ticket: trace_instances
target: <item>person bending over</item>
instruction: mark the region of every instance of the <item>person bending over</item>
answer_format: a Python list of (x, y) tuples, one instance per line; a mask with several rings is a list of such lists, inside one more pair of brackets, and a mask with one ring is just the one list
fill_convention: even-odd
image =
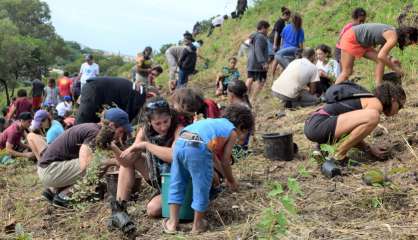
[(26, 134), (25, 132), (29, 127), (31, 123), (32, 119), (31, 113), (27, 112), (21, 112), (18, 117), (17, 120), (4, 130), (0, 135), (0, 150), (5, 149), (9, 157), (19, 157), (30, 158), (34, 157), (33, 152), (27, 151), (31, 148), (22, 142)]
[[(382, 84), (382, 80), (385, 67), (386, 66), (390, 68), (400, 76), (404, 76), (404, 73), (400, 66), (399, 61), (394, 59), (390, 56), (390, 52), (396, 45), (402, 50), (407, 46), (413, 45), (417, 44), (418, 30), (416, 27), (408, 27), (404, 26), (397, 28), (384, 24), (378, 23), (368, 23), (355, 26), (345, 32), (341, 38), (340, 43), (342, 51), (341, 60), (342, 72), (336, 81), (336, 85), (345, 81), (352, 75), (355, 59), (364, 57), (375, 62), (376, 62), (375, 73), (375, 79), (376, 85)], [(374, 49), (377, 47), (381, 47), (378, 49)]]
[(209, 202), (209, 195), (212, 184), (214, 172), (213, 159), (218, 157), (214, 153), (219, 151), (223, 152), (221, 161), (223, 170), (225, 174), (227, 186), (236, 191), (238, 188), (238, 183), (234, 177), (230, 166), (231, 160), (232, 149), (237, 140), (246, 135), (252, 126), (254, 120), (250, 110), (246, 107), (239, 105), (233, 105), (226, 109), (224, 118), (214, 119), (205, 119), (192, 124), (184, 128), (174, 146), (173, 161), (171, 171), (171, 178), (168, 201), (170, 210), (170, 218), (163, 221), (163, 225), (165, 232), (170, 233), (176, 232), (179, 224), (179, 210), (184, 200), (187, 183), (191, 177), (193, 192), (193, 200), (191, 206), (195, 211), (192, 232), (199, 233), (207, 230), (207, 223), (204, 218)]
[[(334, 158), (337, 160), (344, 160), (348, 151), (354, 147), (359, 146), (373, 155), (379, 158), (383, 157), (384, 151), (377, 146), (370, 146), (364, 142), (364, 139), (375, 129), (379, 122), (382, 113), (388, 116), (396, 115), (404, 106), (406, 99), (405, 93), (401, 86), (389, 82), (385, 82), (374, 90), (374, 94), (368, 94), (368, 97), (357, 97), (350, 96), (346, 98), (342, 98), (326, 104), (318, 110), (313, 113), (305, 122), (304, 133), (308, 139), (319, 144), (332, 143), (337, 141), (348, 134), (348, 138), (339, 145)], [(359, 86), (350, 82), (334, 85), (340, 88), (339, 92), (343, 93), (352, 91), (353, 87), (358, 89)], [(326, 94), (331, 93), (335, 87), (331, 87)], [(362, 91), (367, 94), (368, 91)]]

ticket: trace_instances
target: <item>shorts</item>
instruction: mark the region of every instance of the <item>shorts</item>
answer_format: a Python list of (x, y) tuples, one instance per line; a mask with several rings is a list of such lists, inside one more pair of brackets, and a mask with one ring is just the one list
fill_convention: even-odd
[(60, 188), (70, 186), (75, 184), (82, 176), (82, 172), (80, 167), (80, 163), (79, 159), (72, 159), (74, 160), (62, 161), (58, 161), (50, 163), (47, 167), (43, 168), (38, 166), (38, 175), (42, 183), (47, 187)]
[(248, 71), (247, 74), (248, 78), (254, 79), (252, 80), (255, 81), (265, 82), (267, 78), (267, 71)]
[(332, 143), (335, 138), (335, 133), (337, 122), (338, 116), (325, 115), (321, 114), (317, 114), (313, 113), (305, 122), (304, 131), (305, 136), (311, 141), (321, 144), (328, 143)]
[(373, 48), (364, 47), (359, 44), (356, 38), (356, 37), (355, 33), (353, 29), (350, 29), (345, 32), (341, 38), (340, 42), (341, 50), (343, 50), (353, 56), (357, 58), (360, 58), (364, 56), (366, 52), (373, 50)]

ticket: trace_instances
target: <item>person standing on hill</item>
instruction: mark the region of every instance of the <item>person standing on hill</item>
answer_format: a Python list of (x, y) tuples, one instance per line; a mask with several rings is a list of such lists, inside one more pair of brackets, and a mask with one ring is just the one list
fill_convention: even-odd
[(71, 90), (73, 82), (72, 79), (69, 78), (69, 73), (65, 71), (62, 77), (58, 79), (57, 83), (60, 97), (61, 102), (63, 100), (65, 96), (71, 96)]
[(55, 79), (51, 79), (53, 78), (49, 79), (48, 84), (45, 88), (44, 91), (44, 101), (43, 105), (47, 107), (57, 106), (57, 105), (59, 102), (59, 92), (57, 86), (56, 88), (56, 83)]
[(193, 44), (194, 40), (191, 34), (185, 34), (184, 37), (184, 42), (186, 47), (182, 52), (181, 56), (178, 63), (179, 71), (178, 82), (177, 80), (176, 88), (188, 87), (187, 86), (189, 76), (195, 72), (196, 63), (197, 59), (197, 50), (195, 46)]
[(351, 29), (354, 26), (365, 23), (367, 15), (366, 10), (365, 10), (362, 8), (357, 8), (353, 10), (352, 15), (352, 21), (348, 23), (344, 26), (340, 32), (338, 40), (336, 46), (335, 52), (335, 56), (336, 60), (340, 63), (341, 59), (341, 49), (340, 40), (341, 38), (347, 30)]
[(81, 84), (81, 89), (82, 91), (83, 87), (87, 82), (88, 79), (96, 77), (99, 75), (99, 65), (95, 63), (92, 55), (90, 54), (88, 54), (85, 59), (87, 61), (81, 65), (80, 71), (79, 75)]
[(37, 79), (34, 79), (32, 83), (32, 88), (31, 92), (32, 100), (32, 107), (35, 111), (36, 110), (40, 108), (42, 103), (42, 99), (43, 91), (45, 86), (43, 82), (41, 80)]
[(272, 49), (274, 53), (278, 50), (280, 49), (281, 43), (281, 38), (282, 38), (281, 34), (286, 25), (286, 24), (289, 20), (291, 16), (291, 12), (288, 8), (283, 6), (281, 9), (282, 16), (277, 20), (271, 32), (269, 37), (272, 44), (273, 49)]
[(135, 78), (135, 82), (140, 83), (147, 89), (149, 85), (148, 76), (153, 65), (153, 60), (151, 57), (153, 50), (150, 46), (146, 47), (142, 53), (138, 53), (136, 60), (136, 66), (134, 66), (134, 67), (136, 71)]
[[(268, 42), (267, 35), (270, 25), (267, 21), (262, 20), (257, 23), (257, 32), (253, 33), (250, 37), (250, 46), (247, 64), (248, 78), (246, 82), (247, 87), (249, 93), (251, 97), (251, 101), (254, 101), (254, 99), (263, 87), (267, 78), (268, 62), (269, 55), (268, 50)], [(253, 88), (253, 82), (255, 86)]]
[(166, 50), (165, 55), (166, 59), (169, 69), (169, 88), (170, 92), (173, 92), (176, 87), (176, 81), (177, 79), (176, 74), (178, 70), (178, 63), (180, 59), (182, 53), (186, 46), (182, 45), (178, 46), (172, 46)]
[(355, 60), (356, 59), (364, 57), (375, 62), (376, 63), (375, 74), (375, 81), (377, 86), (381, 85), (383, 81), (383, 74), (386, 65), (400, 76), (404, 76), (404, 72), (401, 68), (398, 60), (394, 60), (390, 55), (390, 51), (397, 45), (401, 50), (410, 45), (417, 45), (418, 31), (417, 27), (402, 26), (399, 28), (395, 28), (389, 25), (378, 23), (367, 23), (355, 26), (345, 32), (340, 41), (342, 51), (341, 58), (342, 72), (336, 80), (336, 84), (342, 83), (344, 81), (348, 80), (349, 76), (352, 74)]
[(274, 76), (278, 64), (280, 64), (283, 69), (286, 68), (289, 63), (296, 58), (297, 52), (301, 49), (303, 49), (304, 37), (304, 31), (302, 27), (302, 22), (303, 24), (302, 17), (296, 13), (292, 18), (292, 23), (284, 27), (282, 31), (281, 36), (282, 37), (280, 50), (275, 54), (274, 59), (272, 66), (272, 75)]
[(236, 10), (236, 18), (240, 18), (245, 12), (247, 10), (248, 6), (247, 0), (238, 0)]

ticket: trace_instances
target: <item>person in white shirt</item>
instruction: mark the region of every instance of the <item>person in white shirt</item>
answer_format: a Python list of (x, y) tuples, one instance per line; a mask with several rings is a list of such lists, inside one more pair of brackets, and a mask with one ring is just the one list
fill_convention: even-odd
[(282, 109), (287, 108), (303, 107), (312, 106), (317, 104), (321, 101), (315, 94), (316, 90), (316, 86), (319, 81), (319, 72), (314, 63), (316, 58), (315, 54), (315, 50), (311, 48), (308, 48), (303, 50), (302, 56), (303, 58), (292, 61), (282, 73), (277, 80), (274, 81), (272, 88), (273, 96), (280, 98), (282, 105)]
[(320, 81), (317, 88), (317, 94), (320, 95), (326, 91), (335, 81), (340, 74), (340, 67), (339, 63), (335, 60), (331, 58), (332, 54), (332, 51), (330, 47), (324, 44), (320, 44), (316, 49), (316, 53), (317, 61), (316, 65), (319, 71)]
[(207, 36), (209, 37), (213, 32), (214, 28), (219, 27), (221, 27), (223, 25), (224, 21), (228, 19), (228, 16), (226, 15), (223, 16), (219, 15), (217, 16), (212, 20), (211, 25), (209, 29), (208, 34)]
[(86, 56), (86, 62), (81, 65), (80, 72), (80, 74), (81, 90), (83, 87), (86, 83), (88, 79), (96, 77), (99, 75), (99, 65), (94, 62), (93, 56), (89, 54), (89, 55)]
[(71, 112), (72, 108), (72, 100), (70, 96), (64, 96), (63, 100), (64, 100), (63, 102), (59, 103), (56, 107), (57, 112), (59, 117), (64, 118), (68, 112)]

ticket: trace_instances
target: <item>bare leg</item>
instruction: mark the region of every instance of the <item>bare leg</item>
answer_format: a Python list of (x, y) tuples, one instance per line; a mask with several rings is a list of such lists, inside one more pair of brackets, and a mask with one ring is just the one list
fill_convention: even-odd
[(253, 90), (251, 96), (251, 101), (252, 103), (255, 102), (257, 96), (262, 89), (263, 89), (264, 85), (264, 80), (263, 82), (259, 81), (256, 81), (254, 84)]
[(31, 150), (34, 154), (38, 162), (41, 158), (40, 154), (47, 148), (47, 144), (44, 138), (40, 135), (35, 134), (33, 133), (29, 133), (27, 136), (27, 138), (28, 144)]
[(271, 67), (272, 75), (271, 75), (273, 79), (274, 77), (278, 66), (278, 62), (275, 58), (272, 62)]
[(133, 154), (131, 159), (125, 161), (120, 161), (117, 192), (117, 200), (120, 201), (129, 199), (130, 193), (134, 182), (135, 172), (135, 168), (139, 171), (144, 178), (148, 179), (148, 171), (146, 167), (146, 163), (144, 158), (140, 155), (136, 154)]
[(162, 200), (161, 195), (157, 195), (159, 196), (156, 196), (152, 199), (151, 200), (147, 205), (147, 214), (148, 216), (153, 218), (157, 218), (161, 217), (162, 213)]
[(342, 70), (341, 74), (337, 78), (335, 83), (338, 84), (343, 82), (347, 80), (351, 75), (353, 71), (354, 61), (355, 61), (355, 57), (343, 50), (341, 50), (341, 62)]
[(176, 231), (179, 223), (179, 215), (178, 217), (179, 210), (181, 206), (182, 205), (174, 204), (170, 204), (170, 217), (168, 221), (167, 220), (167, 225), (166, 225), (168, 230), (171, 231)]
[(379, 121), (380, 115), (377, 110), (369, 109), (364, 109), (345, 113), (338, 116), (336, 129), (335, 134), (336, 139), (341, 137), (345, 134), (349, 134), (348, 139), (343, 142), (337, 149), (336, 158), (340, 159), (344, 158), (347, 152), (353, 147), (359, 144), (364, 138), (370, 134), (377, 125)]
[(192, 228), (192, 232), (196, 233), (200, 233), (206, 231), (206, 227), (207, 227), (204, 221), (205, 212), (201, 212), (195, 211), (194, 218), (193, 226)]
[(248, 90), (248, 94), (250, 97), (252, 90), (253, 79), (252, 78), (248, 78), (246, 81), (246, 86)]

